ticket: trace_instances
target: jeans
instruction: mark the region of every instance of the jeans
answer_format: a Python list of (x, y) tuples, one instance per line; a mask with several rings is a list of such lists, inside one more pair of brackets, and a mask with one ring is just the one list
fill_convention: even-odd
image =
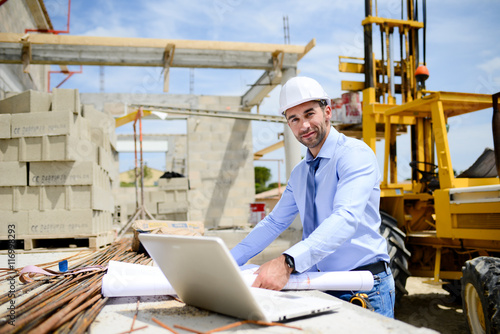
[(374, 276), (374, 285), (371, 291), (357, 291), (353, 292), (341, 291), (327, 291), (325, 292), (348, 302), (355, 293), (364, 293), (368, 295), (370, 303), (374, 307), (374, 311), (390, 318), (394, 318), (395, 288), (393, 276), (389, 267), (387, 269)]

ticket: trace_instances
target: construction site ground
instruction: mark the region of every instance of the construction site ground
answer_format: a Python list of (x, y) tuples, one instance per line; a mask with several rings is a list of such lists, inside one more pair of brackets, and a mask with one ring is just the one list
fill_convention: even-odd
[(403, 296), (395, 311), (396, 318), (409, 324), (419, 327), (431, 328), (441, 333), (445, 333), (464, 334), (469, 333), (464, 316), (461, 302), (452, 296), (439, 285), (425, 283), (430, 278), (409, 277), (406, 284), (406, 288), (410, 294)]

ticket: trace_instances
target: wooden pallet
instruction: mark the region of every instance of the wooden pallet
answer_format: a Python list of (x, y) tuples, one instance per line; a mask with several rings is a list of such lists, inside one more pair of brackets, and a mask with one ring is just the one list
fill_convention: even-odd
[[(83, 248), (95, 250), (110, 244), (115, 240), (115, 234), (112, 230), (94, 235), (71, 235), (31, 236), (27, 235), (17, 236), (13, 247), (17, 250), (26, 250), (24, 251), (51, 249), (57, 248), (58, 249), (68, 249)], [(0, 237), (0, 251), (5, 251), (12, 247), (12, 243), (4, 237)]]

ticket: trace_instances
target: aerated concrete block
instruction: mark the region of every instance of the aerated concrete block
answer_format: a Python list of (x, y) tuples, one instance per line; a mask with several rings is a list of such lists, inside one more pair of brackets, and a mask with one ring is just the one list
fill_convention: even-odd
[(110, 191), (107, 192), (96, 186), (46, 186), (42, 187), (29, 187), (32, 188), (40, 188), (40, 203), (44, 210), (51, 210), (64, 209), (68, 210), (89, 209), (105, 211), (109, 211), (110, 212), (114, 210), (114, 200)]
[(157, 213), (160, 214), (184, 213), (188, 213), (188, 202), (186, 201), (179, 201), (175, 202), (162, 202), (157, 204)]
[(5, 161), (19, 161), (19, 139), (17, 138), (15, 139), (0, 139), (0, 162)]
[(5, 139), (11, 138), (11, 115), (9, 114), (0, 114), (0, 138)]
[(0, 101), (0, 114), (34, 113), (37, 112), (47, 112), (51, 109), (52, 97), (50, 93), (29, 90), (22, 93), (12, 96)]
[(15, 140), (19, 140), (19, 161), (33, 162), (42, 161), (85, 161), (98, 162), (97, 147), (88, 140), (81, 139), (72, 135), (61, 135), (59, 136), (23, 137)]
[(40, 202), (39, 189), (25, 186), (17, 186), (15, 187), (0, 187), (0, 210), (4, 210), (16, 212), (20, 211), (35, 210), (40, 210)]
[(165, 178), (161, 178), (158, 180), (158, 184), (159, 190), (163, 191), (180, 190), (187, 190), (188, 188), (188, 178), (171, 178), (169, 179)]
[(12, 115), (11, 124), (11, 138), (28, 137), (35, 137), (47, 135), (51, 136), (56, 135), (67, 135), (71, 134), (75, 127), (74, 124), (74, 117), (69, 111), (53, 111), (55, 112), (28, 114), (20, 114)]
[(114, 208), (114, 200), (111, 191), (107, 192), (98, 187), (92, 186), (20, 186), (18, 187), (0, 187), (0, 210), (13, 211), (13, 212), (35, 210), (43, 211), (50, 210), (67, 210), (89, 209), (113, 212)]
[(0, 215), (2, 223), (0, 225), (0, 238), (4, 239), (13, 238), (18, 239), (20, 235), (25, 235), (28, 231), (28, 219), (29, 221), (28, 211), (14, 212), (10, 211), (6, 211), (0, 210)]
[(179, 213), (161, 214), (159, 214), (155, 217), (160, 220), (165, 220), (180, 221), (184, 221), (189, 220), (188, 217), (188, 213), (186, 212), (183, 212)]
[(81, 115), (81, 108), (80, 97), (79, 93), (77, 89), (62, 89), (54, 88), (52, 92), (52, 111), (57, 111), (68, 110), (74, 114)]
[(80, 162), (34, 162), (30, 163), (29, 176), (29, 186), (54, 185), (95, 185), (101, 187), (106, 191), (110, 191), (109, 177), (95, 162), (85, 161)]
[(93, 210), (89, 209), (84, 210), (54, 210), (40, 211), (36, 210), (28, 211), (28, 234), (31, 236), (45, 236), (49, 235), (55, 238), (60, 238), (66, 236), (76, 237), (79, 235), (93, 235), (99, 232), (99, 223), (97, 218), (94, 218)]
[(4, 161), (0, 163), (0, 186), (27, 186), (27, 168), (26, 163), (22, 162), (12, 161)]

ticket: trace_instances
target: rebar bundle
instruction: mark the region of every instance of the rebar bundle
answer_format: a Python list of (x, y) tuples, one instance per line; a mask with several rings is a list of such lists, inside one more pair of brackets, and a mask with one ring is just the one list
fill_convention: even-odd
[[(0, 334), (9, 333), (26, 333), (30, 332), (43, 333), (84, 333), (105, 305), (107, 300), (101, 293), (102, 278), (106, 271), (105, 269), (100, 271), (86, 272), (63, 276), (49, 276), (24, 284), (16, 284), (15, 292), (10, 291), (0, 296), (0, 309), (6, 311), (0, 315)], [(103, 249), (88, 253), (83, 255), (79, 253), (67, 259), (72, 263), (69, 270), (99, 265), (106, 267), (110, 260), (141, 264), (147, 264), (152, 260), (144, 255), (131, 251), (131, 239), (122, 239)], [(17, 268), (13, 270), (3, 269), (0, 273), (0, 283), (17, 279), (22, 268)], [(12, 302), (15, 297), (15, 321), (12, 325), (8, 307)], [(39, 267), (47, 268), (58, 263), (54, 262), (37, 265)], [(22, 301), (17, 302), (18, 298), (24, 295), (29, 296)]]

